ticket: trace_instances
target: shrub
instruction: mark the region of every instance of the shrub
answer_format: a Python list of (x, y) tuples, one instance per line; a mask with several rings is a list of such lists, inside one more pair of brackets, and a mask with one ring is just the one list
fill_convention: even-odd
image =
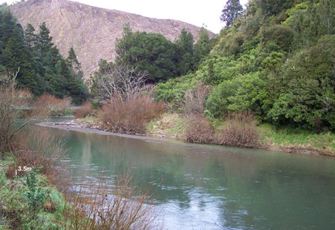
[(144, 134), (145, 132), (146, 125), (149, 121), (158, 117), (164, 112), (164, 104), (159, 102), (155, 102), (148, 96), (139, 96), (135, 97), (129, 98), (126, 101), (118, 97), (111, 99), (108, 104), (104, 105), (99, 115), (103, 128), (110, 131), (118, 133), (137, 134)]
[(33, 109), (32, 116), (40, 116), (38, 117), (45, 116), (57, 116), (64, 115), (66, 111), (66, 110), (71, 104), (71, 100), (68, 98), (60, 99), (48, 94), (43, 94), (45, 95), (40, 96), (33, 105)]
[(294, 32), (290, 27), (279, 25), (274, 25), (264, 30), (262, 34), (262, 41), (265, 45), (273, 43), (277, 45), (281, 49), (287, 52), (290, 51), (294, 38)]
[(185, 135), (185, 140), (190, 143), (200, 143), (205, 144), (212, 143), (213, 141), (214, 133), (214, 129), (206, 118), (199, 114), (195, 115), (192, 115), (187, 118), (188, 119), (187, 124)]
[(244, 113), (237, 113), (229, 115), (225, 122), (224, 128), (219, 131), (216, 136), (216, 141), (218, 144), (225, 145), (244, 147), (255, 147), (259, 146), (260, 141), (259, 140), (259, 136), (257, 131), (256, 122), (251, 114), (246, 112)]
[(282, 72), (281, 77), (276, 79), (272, 84), (276, 86), (275, 101), (268, 113), (268, 118), (274, 123), (280, 125), (292, 124), (298, 126), (313, 129), (320, 131), (327, 129), (335, 130), (335, 120), (334, 116), (335, 110), (335, 94), (334, 90), (335, 84), (334, 80), (335, 46), (335, 35), (330, 36), (325, 36), (314, 46), (304, 49), (293, 56), (282, 66)]
[[(21, 129), (25, 125), (17, 125), (17, 121), (20, 115), (20, 112), (17, 107), (18, 107), (16, 97), (16, 91), (9, 87), (0, 87), (0, 154), (7, 151), (12, 150), (14, 142), (13, 141), (15, 136)], [(0, 157), (1, 159), (1, 154)]]
[(146, 204), (148, 196), (135, 194), (134, 190), (130, 185), (130, 177), (124, 176), (117, 179), (117, 184), (112, 195), (107, 192), (108, 186), (104, 183), (100, 183), (93, 196), (80, 193), (77, 195), (72, 195), (69, 199), (73, 208), (67, 209), (65, 214), (67, 219), (68, 219), (66, 229), (74, 229), (83, 230), (90, 229), (94, 230), (107, 229), (124, 229), (122, 230), (138, 229), (142, 230), (154, 228), (157, 224), (156, 217), (153, 212), (152, 205)]
[(76, 118), (83, 118), (87, 116), (92, 114), (93, 110), (93, 106), (92, 106), (91, 102), (85, 102), (84, 104), (77, 109), (75, 110), (74, 114)]
[(203, 114), (204, 111), (205, 101), (208, 95), (209, 91), (209, 87), (202, 84), (199, 84), (195, 89), (186, 91), (185, 93), (184, 108), (184, 112), (187, 114)]

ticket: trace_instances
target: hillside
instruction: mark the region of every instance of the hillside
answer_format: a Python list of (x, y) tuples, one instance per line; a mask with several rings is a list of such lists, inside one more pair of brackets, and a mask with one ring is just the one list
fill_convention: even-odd
[(192, 33), (195, 38), (197, 39), (200, 28), (180, 21), (150, 18), (115, 10), (109, 10), (90, 6), (66, 0), (30, 0), (10, 6), (12, 12), (21, 24), (25, 26), (30, 22), (36, 29), (44, 21), (50, 30), (55, 44), (60, 50), (62, 54), (66, 56), (69, 49), (73, 47), (77, 54), (78, 58), (82, 65), (83, 70), (86, 77), (95, 70), (100, 59), (113, 60), (115, 56), (115, 44), (117, 39), (121, 37), (124, 25), (129, 24), (133, 31), (141, 31), (161, 33), (169, 39), (174, 40), (178, 37), (183, 28)]

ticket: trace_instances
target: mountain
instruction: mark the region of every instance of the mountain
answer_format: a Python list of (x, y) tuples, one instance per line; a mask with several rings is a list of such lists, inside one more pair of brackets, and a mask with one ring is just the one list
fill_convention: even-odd
[(125, 12), (94, 7), (79, 3), (66, 0), (27, 0), (10, 6), (11, 11), (21, 24), (25, 27), (30, 22), (36, 29), (44, 21), (50, 30), (53, 41), (60, 50), (63, 55), (67, 56), (68, 50), (73, 46), (84, 71), (85, 77), (89, 76), (96, 68), (100, 59), (113, 60), (115, 57), (115, 43), (122, 35), (124, 25), (129, 24), (133, 31), (142, 31), (160, 33), (171, 40), (175, 40), (179, 35), (183, 28), (192, 33), (197, 40), (200, 28), (184, 22), (166, 19), (155, 19)]

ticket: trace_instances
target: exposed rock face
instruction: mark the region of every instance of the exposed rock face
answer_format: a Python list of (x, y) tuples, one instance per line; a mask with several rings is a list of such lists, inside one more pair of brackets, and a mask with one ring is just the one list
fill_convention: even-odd
[(20, 23), (24, 26), (30, 23), (37, 29), (42, 22), (46, 22), (54, 42), (65, 57), (70, 47), (74, 48), (81, 63), (86, 78), (97, 68), (99, 59), (113, 60), (115, 57), (115, 46), (116, 40), (122, 36), (123, 28), (125, 24), (129, 24), (133, 31), (141, 31), (161, 33), (169, 39), (174, 40), (178, 37), (182, 29), (184, 28), (193, 34), (196, 40), (198, 35), (200, 28), (184, 22), (173, 20), (166, 20), (150, 18), (115, 10), (109, 10), (90, 6), (79, 3), (66, 0), (28, 0), (11, 6), (11, 11), (18, 19)]

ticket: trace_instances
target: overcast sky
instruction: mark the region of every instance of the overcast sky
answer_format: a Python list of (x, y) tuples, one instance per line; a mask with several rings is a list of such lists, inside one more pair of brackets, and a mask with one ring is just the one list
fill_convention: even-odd
[[(139, 14), (144, 16), (167, 19), (166, 18), (179, 20), (199, 26), (204, 26), (214, 32), (218, 33), (223, 26), (220, 20), (221, 11), (225, 4), (226, 0), (72, 0), (90, 5), (110, 9), (114, 9)], [(0, 4), (6, 2), (10, 4), (19, 0), (0, 0)], [(241, 0), (241, 4), (246, 4), (248, 0)]]

